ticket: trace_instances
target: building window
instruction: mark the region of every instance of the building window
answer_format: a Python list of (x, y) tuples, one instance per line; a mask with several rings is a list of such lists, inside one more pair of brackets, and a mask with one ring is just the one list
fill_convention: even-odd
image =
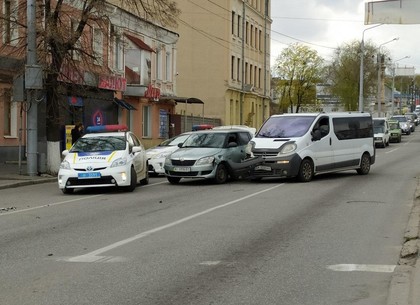
[(13, 45), (13, 46), (17, 45), (18, 35), (17, 25), (18, 15), (18, 8), (17, 4), (15, 0), (5, 0), (3, 4), (3, 16), (2, 20), (3, 24), (3, 44)]
[(261, 88), (261, 80), (262, 74), (261, 76), (262, 71), (261, 68), (259, 68), (258, 73), (258, 88)]
[(124, 70), (123, 69), (124, 54), (123, 49), (123, 44), (121, 38), (117, 36), (115, 39), (114, 44), (114, 66), (115, 70), (120, 71)]
[(259, 40), (258, 38), (259, 42), (259, 49), (261, 52), (262, 48), (262, 32), (263, 31), (259, 30)]
[(249, 78), (249, 83), (247, 84), (251, 84), (255, 83), (253, 81), (253, 66), (254, 65), (250, 64), (249, 75), (250, 73)]
[(3, 92), (3, 96), (2, 96), (4, 108), (3, 115), (3, 128), (4, 130), (3, 135), (7, 137), (17, 137), (17, 103), (12, 103), (11, 89), (4, 89)]
[(246, 84), (250, 83), (248, 81), (248, 63), (245, 63), (245, 84)]
[(231, 56), (231, 79), (234, 80), (235, 78), (234, 71), (235, 73), (235, 66), (234, 68), (235, 62), (235, 56)]
[(258, 29), (259, 28), (255, 27), (255, 33), (254, 37), (255, 43), (255, 48), (258, 49), (259, 49)]
[(252, 48), (254, 45), (254, 39), (253, 35), (254, 31), (254, 27), (252, 24), (250, 27), (250, 44)]
[(156, 79), (158, 80), (162, 80), (162, 62), (161, 55), (162, 53), (159, 47), (156, 52)]
[(93, 40), (92, 44), (93, 48), (94, 62), (97, 65), (103, 65), (103, 35), (102, 31), (99, 27), (95, 27), (93, 30)]
[(257, 87), (257, 66), (254, 66), (254, 86)]
[(167, 52), (166, 55), (166, 79), (167, 81), (171, 81), (172, 79), (172, 68), (171, 53)]
[(143, 124), (142, 128), (143, 132), (143, 137), (148, 138), (152, 137), (151, 136), (151, 106), (144, 106), (143, 109)]
[(236, 12), (232, 11), (231, 27), (232, 36), (233, 35), (235, 35), (235, 13)]
[[(75, 60), (80, 61), (81, 59), (81, 52), (78, 50), (81, 50), (81, 47), (80, 38), (79, 38), (74, 45), (74, 49), (71, 52), (72, 59)], [(71, 31), (74, 36), (76, 33), (77, 25), (76, 21), (72, 19), (71, 22)]]
[(237, 17), (237, 25), (238, 37), (242, 37), (241, 30), (241, 17), (239, 14)]
[(245, 30), (245, 43), (248, 44), (249, 44), (249, 23), (247, 20)]
[(237, 80), (240, 81), (241, 75), (240, 77), (241, 65), (241, 59), (239, 58), (237, 58)]

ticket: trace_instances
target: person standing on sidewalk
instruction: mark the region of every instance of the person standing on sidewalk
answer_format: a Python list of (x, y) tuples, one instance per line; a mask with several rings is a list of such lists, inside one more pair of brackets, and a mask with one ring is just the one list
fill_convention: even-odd
[(72, 140), (72, 144), (74, 144), (83, 134), (83, 127), (84, 127), (82, 123), (80, 122), (79, 121), (71, 131)]

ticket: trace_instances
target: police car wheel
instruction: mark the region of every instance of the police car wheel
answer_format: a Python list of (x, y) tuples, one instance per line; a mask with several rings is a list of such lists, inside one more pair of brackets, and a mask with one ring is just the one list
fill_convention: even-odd
[(130, 176), (130, 185), (125, 189), (129, 192), (133, 192), (136, 187), (137, 183), (137, 176), (135, 171), (133, 167), (131, 167)]
[(145, 178), (140, 181), (140, 184), (143, 185), (147, 185), (149, 182), (149, 173), (150, 172), (146, 171)]
[(62, 191), (64, 194), (72, 194), (74, 190), (75, 189), (63, 188)]

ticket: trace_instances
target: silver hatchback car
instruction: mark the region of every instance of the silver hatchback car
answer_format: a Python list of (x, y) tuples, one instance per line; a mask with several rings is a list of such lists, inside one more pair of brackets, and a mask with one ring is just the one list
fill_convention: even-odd
[(166, 176), (169, 182), (176, 185), (183, 178), (200, 178), (211, 179), (216, 183), (220, 184), (226, 182), (229, 176), (234, 176), (233, 168), (235, 164), (240, 163), (246, 158), (245, 148), (252, 137), (252, 131), (240, 129), (219, 129), (217, 130), (205, 130), (192, 133), (178, 149), (166, 158), (164, 167)]

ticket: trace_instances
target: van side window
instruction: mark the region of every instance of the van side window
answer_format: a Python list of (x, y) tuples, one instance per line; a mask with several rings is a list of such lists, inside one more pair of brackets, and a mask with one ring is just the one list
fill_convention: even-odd
[(354, 117), (350, 118), (333, 118), (334, 132), (339, 140), (345, 140), (361, 138), (366, 138), (373, 137), (373, 125), (371, 117)]
[(324, 137), (329, 134), (330, 127), (329, 126), (329, 118), (327, 117), (322, 117), (324, 118), (320, 118), (320, 119), (317, 123), (314, 128), (314, 130), (319, 130), (321, 134), (321, 138)]

